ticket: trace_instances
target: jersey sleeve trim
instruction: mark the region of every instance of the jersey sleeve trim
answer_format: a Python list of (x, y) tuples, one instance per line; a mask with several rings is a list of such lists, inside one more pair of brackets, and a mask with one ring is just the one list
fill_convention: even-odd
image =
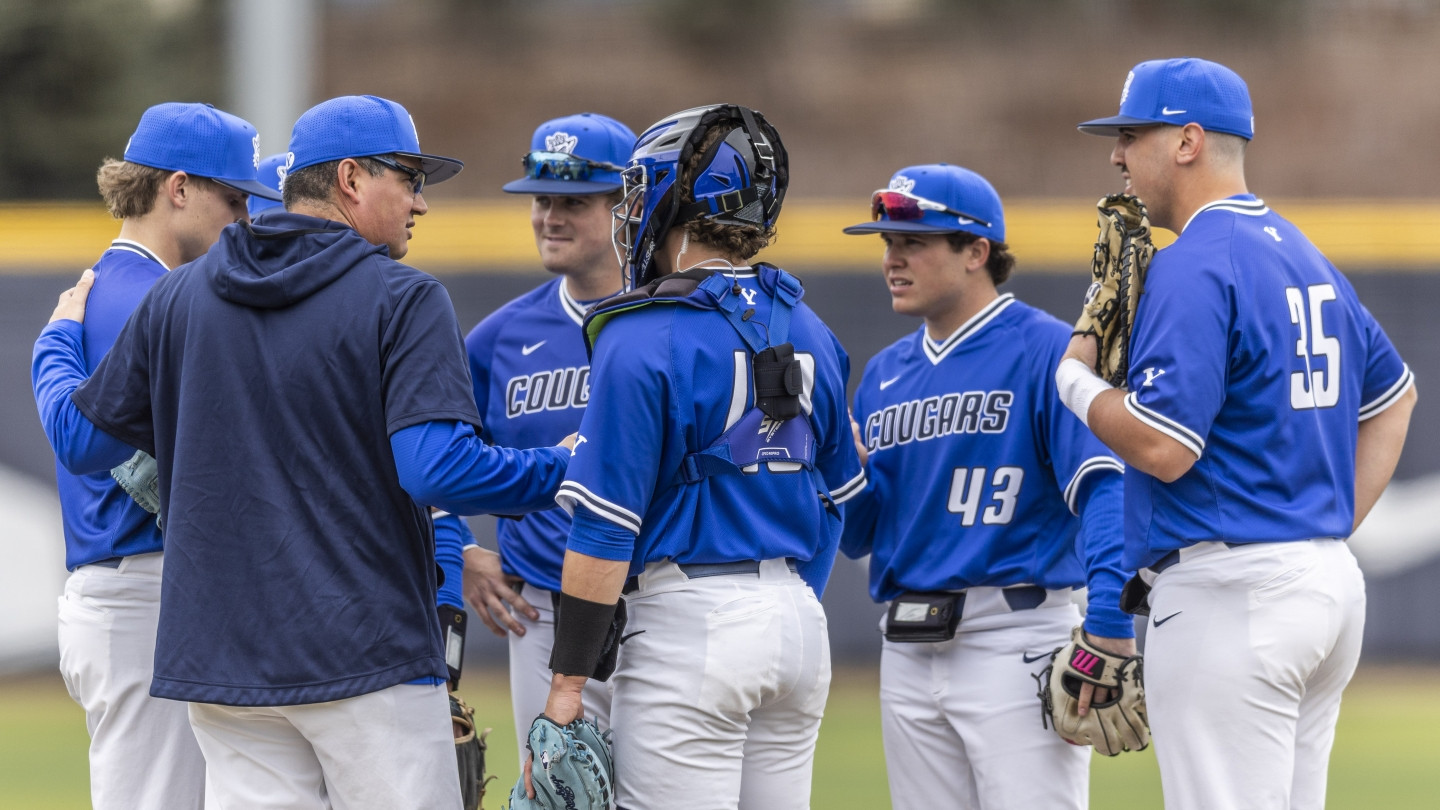
[(1198, 458), (1202, 456), (1204, 447), (1204, 439), (1183, 425), (1139, 404), (1137, 394), (1133, 392), (1125, 396), (1124, 403), (1131, 414), (1149, 426), (1181, 443)]
[(641, 517), (630, 510), (599, 497), (583, 486), (573, 481), (566, 481), (558, 488), (556, 502), (568, 513), (573, 515), (575, 506), (582, 505), (597, 516), (639, 535), (642, 523)]
[(1065, 487), (1063, 493), (1064, 500), (1072, 514), (1079, 515), (1077, 499), (1084, 476), (1102, 470), (1113, 470), (1123, 474), (1125, 467), (1119, 460), (1109, 456), (1097, 456), (1085, 460), (1079, 467)]
[(1363, 422), (1380, 414), (1400, 399), (1414, 384), (1414, 376), (1409, 366), (1405, 363), (1402, 373), (1397, 381), (1386, 391), (1370, 403), (1362, 405), (1358, 412), (1358, 421)]
[(855, 477), (838, 488), (831, 491), (830, 496), (832, 502), (838, 505), (852, 498), (864, 490), (867, 484), (867, 480), (863, 468)]

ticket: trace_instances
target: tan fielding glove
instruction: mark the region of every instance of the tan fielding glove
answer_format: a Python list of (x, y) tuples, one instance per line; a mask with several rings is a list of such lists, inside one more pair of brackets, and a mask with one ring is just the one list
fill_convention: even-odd
[[(1080, 627), (1075, 627), (1070, 643), (1057, 649), (1052, 655), (1051, 662), (1038, 676), (1043, 715), (1063, 739), (1076, 745), (1092, 745), (1096, 753), (1114, 757), (1123, 751), (1138, 751), (1148, 747), (1150, 738), (1143, 691), (1143, 664), (1141, 656), (1124, 657), (1112, 655), (1088, 644)], [(1078, 713), (1078, 697), (1083, 683), (1110, 690), (1109, 698), (1102, 702), (1092, 702), (1086, 715), (1082, 718)]]
[(1126, 388), (1129, 359), (1128, 348), (1140, 296), (1143, 292), (1145, 275), (1154, 252), (1148, 215), (1143, 202), (1131, 195), (1117, 194), (1105, 197), (1097, 203), (1099, 231), (1092, 260), (1092, 283), (1087, 291), (1081, 315), (1076, 323), (1073, 335), (1095, 335), (1098, 345), (1096, 373), (1112, 385)]

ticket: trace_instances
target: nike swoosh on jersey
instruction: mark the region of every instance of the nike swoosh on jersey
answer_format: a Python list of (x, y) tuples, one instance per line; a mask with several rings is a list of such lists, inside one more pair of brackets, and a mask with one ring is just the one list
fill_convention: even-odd
[(1033, 657), (1028, 654), (1022, 653), (1022, 658), (1025, 663), (1032, 663), (1039, 660), (1050, 657), (1053, 654), (1049, 652), (1043, 652)]
[(901, 375), (897, 375), (897, 376), (881, 382), (879, 384), (879, 389), (883, 391), (899, 380)]
[(1162, 619), (1154, 619), (1153, 624), (1156, 628), (1160, 626), (1176, 616), (1180, 615), (1184, 611), (1178, 611)]
[(522, 355), (526, 357), (545, 344), (549, 340), (543, 340), (533, 345), (527, 346), (522, 346)]

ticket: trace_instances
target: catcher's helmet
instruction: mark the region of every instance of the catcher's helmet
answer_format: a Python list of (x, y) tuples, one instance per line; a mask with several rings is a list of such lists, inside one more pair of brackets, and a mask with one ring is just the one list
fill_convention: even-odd
[[(777, 132), (760, 113), (739, 105), (721, 104), (694, 108), (670, 115), (648, 128), (639, 139), (623, 174), (625, 197), (613, 210), (615, 221), (613, 241), (623, 269), (626, 291), (655, 279), (654, 253), (673, 226), (704, 217), (720, 224), (766, 229), (775, 223), (788, 185), (788, 159)], [(678, 186), (680, 171), (714, 127), (733, 128), (728, 134), (705, 151), (699, 162), (699, 169), (683, 191)]]

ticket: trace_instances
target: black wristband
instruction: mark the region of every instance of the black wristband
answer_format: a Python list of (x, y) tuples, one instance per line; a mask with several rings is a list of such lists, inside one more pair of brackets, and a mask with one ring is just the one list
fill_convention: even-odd
[(555, 638), (549, 663), (550, 669), (557, 674), (593, 677), (604, 652), (608, 636), (617, 613), (617, 605), (593, 602), (561, 592), (559, 598), (555, 619)]

